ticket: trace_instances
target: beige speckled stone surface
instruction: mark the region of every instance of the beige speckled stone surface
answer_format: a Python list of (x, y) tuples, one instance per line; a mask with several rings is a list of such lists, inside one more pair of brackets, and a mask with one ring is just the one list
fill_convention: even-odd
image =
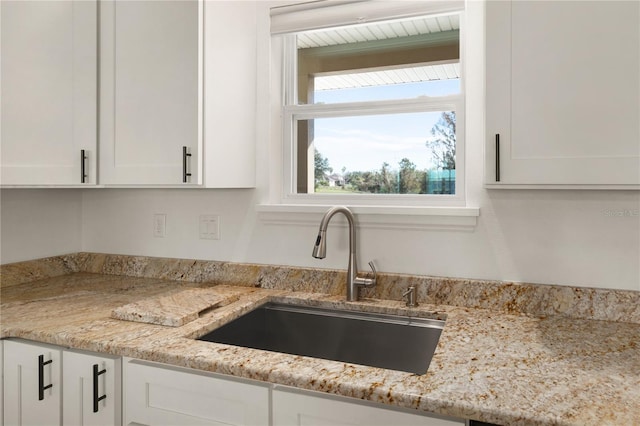
[(111, 317), (117, 319), (155, 324), (174, 327), (181, 326), (196, 319), (205, 312), (230, 303), (238, 299), (236, 295), (231, 296), (222, 294), (219, 288), (193, 288), (184, 290), (168, 295), (151, 297), (115, 308), (111, 313)]
[[(315, 276), (312, 271), (272, 267), (273, 277), (258, 266), (231, 265), (233, 269), (250, 271), (243, 276), (253, 278), (242, 286), (215, 285), (217, 280), (204, 279), (212, 275), (226, 277), (223, 264), (202, 263), (209, 272), (196, 273), (183, 260), (164, 267), (162, 279), (149, 272), (154, 259), (121, 257), (127, 266), (123, 266), (103, 255), (70, 256), (66, 263), (71, 270), (82, 270), (78, 265), (83, 262), (119, 273), (137, 271), (138, 277), (129, 277), (100, 273), (78, 272), (20, 284), (4, 285), (1, 290), (1, 337), (18, 337), (66, 346), (132, 357), (335, 394), (446, 415), (512, 425), (636, 425), (640, 416), (640, 324), (575, 318), (557, 315), (534, 316), (516, 313), (512, 310), (445, 305), (431, 302), (433, 295), (423, 295), (420, 307), (409, 309), (399, 300), (367, 299), (361, 302), (345, 302), (342, 291), (320, 293), (310, 284), (302, 285), (304, 291), (293, 291), (281, 282), (291, 279), (313, 282)], [(423, 375), (198, 341), (194, 339), (270, 300), (310, 305), (415, 316), (446, 318), (446, 324), (428, 372)], [(117, 307), (155, 297), (170, 296), (193, 288), (202, 288), (225, 297), (238, 297), (235, 301), (205, 313), (179, 328), (112, 319), (111, 312)], [(479, 290), (467, 288), (458, 280), (448, 287), (456, 300), (469, 293), (469, 304), (481, 304), (487, 296), (500, 299), (495, 306), (504, 307), (503, 291), (476, 296)], [(560, 313), (577, 312), (563, 295), (555, 302), (545, 285), (543, 306), (558, 304)], [(165, 279), (177, 272), (202, 279), (173, 281)], [(398, 287), (402, 288), (415, 279), (407, 277)], [(275, 288), (255, 288), (256, 282), (262, 285)], [(623, 306), (632, 315), (633, 307)]]
[[(377, 287), (362, 291), (363, 297), (392, 300), (402, 300), (402, 292), (411, 285), (416, 286), (419, 303), (424, 303), (496, 310), (511, 313), (523, 313), (538, 316), (559, 315), (572, 318), (592, 319), (640, 323), (640, 292), (634, 291), (548, 285), (383, 273), (379, 273)], [(76, 253), (63, 256), (0, 266), (0, 286), (11, 286), (41, 278), (56, 276), (72, 272), (87, 272), (196, 283), (220, 284), (282, 290), (315, 292), (336, 295), (345, 294), (346, 271), (210, 261), (87, 253)]]

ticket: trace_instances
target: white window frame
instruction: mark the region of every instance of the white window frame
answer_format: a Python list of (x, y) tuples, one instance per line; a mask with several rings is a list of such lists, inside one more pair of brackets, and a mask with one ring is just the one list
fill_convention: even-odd
[[(399, 2), (395, 1), (379, 2), (316, 2), (298, 5), (304, 12), (313, 11), (308, 21), (286, 17), (287, 22), (295, 22), (298, 27), (294, 29), (286, 28), (288, 24), (277, 23), (278, 30), (274, 31), (274, 9), (272, 9), (270, 49), (271, 137), (281, 141), (272, 145), (281, 155), (281, 166), (271, 170), (268, 200), (257, 206), (257, 210), (266, 223), (314, 222), (316, 214), (331, 205), (348, 205), (355, 213), (363, 215), (359, 225), (421, 229), (425, 227), (469, 228), (475, 226), (479, 208), (466, 206), (465, 125), (465, 30), (464, 1), (443, 1)], [(297, 50), (295, 38), (288, 35), (312, 29), (348, 25), (348, 19), (336, 11), (340, 6), (356, 12), (351, 16), (357, 16), (359, 7), (364, 9), (375, 6), (368, 22), (460, 12), (460, 65), (462, 74), (459, 95), (386, 101), (298, 105), (292, 103), (297, 100), (295, 82), (297, 59), (295, 55), (285, 54), (288, 50)], [(296, 173), (295, 164), (297, 152), (296, 142), (293, 137), (293, 120), (329, 117), (341, 117), (381, 113), (447, 111), (456, 111), (457, 122), (456, 129), (456, 194), (446, 195), (418, 194), (363, 194), (338, 196), (330, 194), (299, 194), (295, 193)], [(316, 26), (309, 23), (318, 17), (325, 19)], [(296, 215), (308, 213), (304, 220)], [(335, 25), (327, 25), (328, 18)], [(313, 7), (321, 7), (320, 13)]]
[[(337, 204), (344, 203), (360, 205), (417, 205), (460, 206), (464, 205), (464, 126), (457, 123), (464, 121), (464, 110), (463, 101), (459, 95), (426, 99), (417, 99), (331, 104), (287, 105), (283, 109), (284, 168), (284, 197), (286, 202), (316, 204)], [(440, 112), (443, 111), (456, 111), (456, 173), (455, 194), (445, 195), (421, 194), (378, 194), (336, 195), (320, 193), (302, 194), (296, 193), (297, 184), (296, 180), (297, 172), (296, 168), (297, 150), (298, 145), (295, 139), (295, 121), (322, 118), (347, 117), (367, 115), (377, 115), (401, 113)]]

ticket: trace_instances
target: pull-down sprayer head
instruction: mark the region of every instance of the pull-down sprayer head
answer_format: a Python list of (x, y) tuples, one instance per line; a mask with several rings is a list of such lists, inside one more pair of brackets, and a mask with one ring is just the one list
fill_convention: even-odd
[(326, 230), (320, 230), (317, 237), (313, 250), (312, 255), (314, 258), (323, 259), (326, 257)]

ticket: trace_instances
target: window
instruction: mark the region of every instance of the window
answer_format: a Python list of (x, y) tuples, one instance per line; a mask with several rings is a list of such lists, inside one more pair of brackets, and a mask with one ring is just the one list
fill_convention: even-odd
[[(377, 17), (366, 21), (356, 18), (350, 21), (347, 14), (330, 11), (344, 6), (324, 6), (315, 23), (289, 16), (289, 26), (296, 22), (295, 28), (276, 31), (272, 44), (282, 46), (283, 74), (283, 131), (285, 158), (284, 197), (289, 200), (316, 203), (330, 203), (406, 205), (464, 205), (464, 104), (460, 41), (461, 6), (455, 2), (447, 2), (447, 10), (433, 9), (434, 5), (441, 7), (441, 2), (360, 2), (347, 4), (354, 16), (375, 4)], [(411, 10), (398, 19), (386, 19), (385, 4), (412, 4)], [(272, 29), (279, 26), (274, 23), (283, 11), (278, 11), (272, 18)]]

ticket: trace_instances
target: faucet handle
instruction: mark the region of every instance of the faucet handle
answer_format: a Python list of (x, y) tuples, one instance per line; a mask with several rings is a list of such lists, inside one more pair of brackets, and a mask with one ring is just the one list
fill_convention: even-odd
[(373, 277), (369, 278), (367, 273), (367, 277), (361, 277), (357, 276), (354, 280), (354, 284), (357, 286), (368, 287), (372, 287), (376, 285), (377, 277), (377, 271), (373, 262), (374, 261), (369, 261), (369, 265), (373, 272)]
[(373, 273), (373, 278), (374, 283), (374, 285), (377, 277), (377, 271), (375, 267), (374, 261), (372, 260), (373, 261), (369, 261), (368, 264), (370, 267)]

